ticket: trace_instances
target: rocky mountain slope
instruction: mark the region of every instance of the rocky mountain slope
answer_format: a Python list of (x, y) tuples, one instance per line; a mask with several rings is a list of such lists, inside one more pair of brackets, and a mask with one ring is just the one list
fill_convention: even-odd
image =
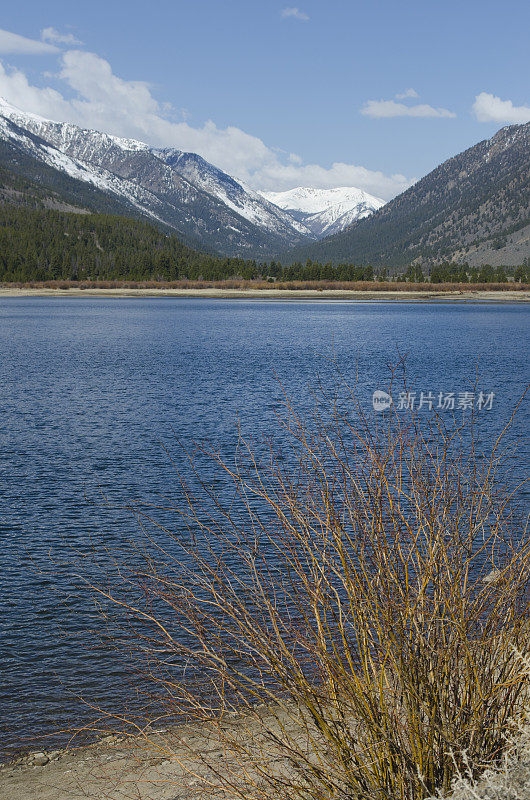
[[(107, 195), (106, 202), (126, 213), (145, 217), (174, 230), (185, 240), (208, 250), (239, 257), (266, 258), (293, 246), (312, 241), (339, 230), (379, 208), (382, 202), (355, 188), (327, 190), (297, 189), (290, 192), (265, 194), (254, 191), (197, 155), (170, 148), (158, 149), (136, 140), (117, 137), (65, 123), (55, 122), (16, 108), (0, 98), (0, 148), (4, 149), (3, 163), (8, 167), (29, 157), (49, 170), (53, 169), (72, 179), (83, 182), (96, 191)], [(20, 154), (11, 162), (7, 152)]]
[(65, 155), (39, 137), (0, 115), (0, 199), (4, 202), (11, 202), (15, 204), (76, 211), (87, 211), (122, 214), (128, 216), (147, 216), (156, 222), (160, 221), (155, 212), (146, 215), (144, 204), (145, 198), (133, 185), (129, 186), (116, 178), (112, 173), (100, 169), (88, 168), (81, 162)]
[(295, 261), (309, 258), (321, 261), (349, 262), (400, 267), (415, 261), (436, 262), (453, 259), (471, 264), (518, 265), (530, 256), (530, 123), (505, 127), (489, 140), (484, 141), (445, 162), (413, 186), (367, 218), (355, 223), (345, 230), (318, 243), (298, 248), (288, 254), (286, 260)]
[(365, 218), (384, 205), (384, 201), (354, 187), (342, 187), (330, 189), (318, 189), (299, 187), (288, 191), (263, 193), (264, 197), (286, 211), (293, 217), (308, 228), (317, 239), (337, 233), (358, 220)]
[(311, 234), (304, 226), (257, 193), (251, 191), (198, 156), (174, 150), (158, 150), (138, 141), (118, 138), (65, 123), (57, 123), (19, 110), (0, 100), (0, 142), (13, 152), (18, 151), (21, 161), (26, 156), (106, 194), (112, 201), (175, 230), (187, 241), (199, 242), (203, 248), (231, 255), (264, 257), (303, 240)]

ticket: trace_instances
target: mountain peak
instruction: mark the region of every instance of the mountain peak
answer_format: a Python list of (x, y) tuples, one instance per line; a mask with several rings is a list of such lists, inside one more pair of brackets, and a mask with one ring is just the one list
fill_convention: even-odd
[(8, 101), (4, 97), (0, 95), (0, 114), (4, 116), (13, 115), (19, 115), (26, 118), (41, 121), (47, 121), (42, 117), (34, 113), (24, 111), (18, 107), (14, 105)]
[(519, 266), (530, 256), (530, 123), (504, 127), (492, 137), (447, 160), (400, 195), (389, 202), (374, 215), (360, 221), (325, 241), (295, 249), (288, 257), (301, 261), (307, 258), (338, 263), (342, 261), (385, 266), (401, 266), (420, 261), (431, 263), (450, 260), (472, 265)]
[(112, 196), (114, 201), (124, 202), (135, 214), (149, 217), (180, 234), (182, 238), (208, 250), (246, 257), (268, 257), (311, 236), (309, 231), (303, 224), (198, 155), (170, 148), (158, 149), (138, 140), (123, 138), (83, 128), (68, 122), (56, 122), (20, 110), (4, 100), (0, 103), (0, 140), (10, 146), (0, 157), (7, 158), (6, 166), (13, 168), (21, 160), (13, 157), (14, 149), (32, 160), (31, 172), (36, 175), (38, 163), (67, 174), (70, 178), (87, 183)]
[(307, 226), (316, 238), (321, 238), (342, 230), (351, 224), (370, 215), (384, 205), (384, 201), (371, 195), (356, 187), (338, 187), (327, 189), (321, 189), (309, 187), (298, 187), (282, 192), (272, 192), (262, 193), (265, 198), (290, 214)]
[(125, 138), (82, 127), (70, 122), (56, 122), (16, 107), (0, 97), (0, 138), (13, 142), (18, 138), (17, 146), (49, 166), (67, 173), (71, 177), (91, 184), (120, 198), (139, 213), (178, 231), (184, 237), (229, 255), (264, 257), (277, 254), (292, 246), (337, 232), (381, 207), (382, 201), (355, 187), (338, 187), (330, 189), (299, 187), (286, 192), (260, 193), (206, 161), (202, 156), (172, 148), (157, 148), (133, 138)]

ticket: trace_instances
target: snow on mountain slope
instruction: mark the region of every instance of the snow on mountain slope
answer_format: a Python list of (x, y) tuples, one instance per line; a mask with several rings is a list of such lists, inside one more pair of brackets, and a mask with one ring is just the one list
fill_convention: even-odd
[(342, 230), (354, 222), (368, 216), (384, 205), (384, 201), (354, 187), (342, 187), (331, 189), (318, 189), (299, 187), (288, 191), (263, 193), (264, 197), (289, 213), (308, 227), (315, 237), (322, 238)]
[(109, 171), (93, 166), (89, 167), (80, 161), (67, 155), (38, 137), (30, 133), (11, 120), (1, 115), (2, 110), (0, 107), (0, 139), (13, 144), (38, 161), (60, 171), (73, 178), (89, 184), (109, 194), (120, 198), (157, 221), (161, 221), (156, 212), (156, 200), (150, 194), (131, 183), (119, 179)]
[(196, 154), (169, 148), (160, 150), (155, 149), (151, 150), (182, 176), (205, 191), (221, 200), (230, 208), (251, 222), (275, 232), (284, 228), (286, 232), (293, 228), (301, 234), (310, 235), (310, 230), (276, 205), (270, 202), (261, 194), (223, 172)]
[(19, 137), (19, 144), (35, 157), (77, 179), (91, 184), (130, 203), (136, 210), (213, 249), (231, 255), (266, 257), (300, 244), (306, 239), (315, 240), (341, 230), (379, 208), (383, 202), (358, 189), (344, 188), (325, 190), (300, 188), (280, 193), (260, 193), (251, 189), (197, 155), (170, 148), (158, 149), (136, 140), (118, 137), (66, 123), (54, 122), (16, 108), (0, 98), (1, 138)]
[(82, 128), (69, 123), (58, 123), (19, 110), (0, 99), (0, 116), (45, 141), (56, 153), (61, 153), (85, 167), (84, 178), (93, 180), (92, 173), (112, 175), (115, 183), (114, 190), (123, 182), (123, 192), (132, 196), (135, 202), (145, 203), (144, 213), (156, 217), (179, 232), (192, 236), (206, 246), (231, 255), (267, 256), (313, 237), (305, 226), (290, 215), (195, 154), (172, 149), (161, 150), (132, 139), (125, 139)]
[(66, 150), (70, 141), (82, 132), (87, 154), (92, 146), (101, 147), (103, 142), (108, 146), (115, 144), (123, 150), (137, 151), (150, 149), (148, 145), (137, 140), (117, 137), (91, 130), (83, 129), (71, 123), (57, 123), (30, 112), (23, 111), (7, 102), (4, 98), (0, 97), (0, 114), (12, 120), (21, 126), (30, 130), (42, 138), (47, 139), (46, 134), (51, 134), (56, 141), (54, 143), (59, 149)]

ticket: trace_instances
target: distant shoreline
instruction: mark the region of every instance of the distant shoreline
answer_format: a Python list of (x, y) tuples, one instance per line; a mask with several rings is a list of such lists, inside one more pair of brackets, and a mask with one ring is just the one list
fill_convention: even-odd
[(96, 298), (195, 298), (247, 300), (269, 300), (296, 301), (305, 300), (322, 301), (326, 300), (349, 301), (380, 301), (384, 302), (401, 301), (419, 301), (423, 302), (450, 301), (460, 302), (483, 301), (500, 303), (513, 302), (530, 302), (530, 290), (524, 289), (487, 290), (461, 289), (386, 289), (377, 291), (366, 289), (295, 289), (253, 288), (249, 289), (213, 288), (132, 288), (125, 287), (107, 288), (92, 288), (20, 287), (0, 286), (0, 298), (34, 297), (73, 298), (85, 297)]

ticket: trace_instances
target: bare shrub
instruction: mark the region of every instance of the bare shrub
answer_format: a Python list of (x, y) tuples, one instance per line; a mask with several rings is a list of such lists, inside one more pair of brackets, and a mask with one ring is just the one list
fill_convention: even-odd
[(22, 288), (59, 288), (66, 287), (73, 289), (115, 288), (174, 289), (178, 290), (195, 289), (269, 290), (273, 289), (285, 291), (327, 291), (332, 290), (382, 292), (412, 292), (433, 293), (446, 292), (493, 291), (528, 292), (529, 284), (515, 282), (470, 284), (466, 283), (411, 283), (397, 280), (392, 282), (372, 281), (276, 281), (272, 284), (265, 280), (259, 279), (246, 280), (234, 279), (214, 280), (210, 281), (182, 279), (177, 281), (149, 280), (139, 282), (123, 280), (107, 281), (93, 280), (71, 281), (59, 281), (50, 280), (39, 282), (1, 282), (1, 287)]
[[(89, 585), (98, 595), (107, 638), (136, 665), (146, 703), (164, 719), (200, 721), (225, 749), (222, 769), (202, 752), (194, 755), (208, 769), (203, 786), (221, 786), (228, 798), (296, 800), (412, 800), (450, 789), (454, 777), (467, 772), (472, 778), (501, 759), (507, 735), (524, 713), (529, 675), (515, 651), (528, 655), (530, 541), (525, 522), (516, 519), (512, 493), (503, 475), (503, 436), (490, 443), (489, 453), (477, 449), (476, 434), (482, 423), (475, 417), (448, 425), (435, 416), (427, 426), (414, 413), (391, 410), (372, 423), (353, 395), (339, 395), (316, 401), (314, 417), (308, 422), (288, 402), (279, 422), (280, 443), (240, 440), (235, 459), (227, 460), (214, 448), (199, 448), (200, 457), (212, 459), (224, 481), (215, 488), (200, 479), (191, 457), (189, 479), (180, 478), (183, 500), (172, 508), (180, 520), (174, 532), (162, 525), (158, 515), (169, 507), (135, 506), (146, 536), (131, 565), (117, 564), (119, 581)], [(139, 730), (139, 723), (131, 719), (129, 731)], [(237, 714), (238, 725), (226, 723)]]
[[(530, 800), (530, 720), (525, 719), (518, 724), (512, 735), (508, 736), (501, 762), (492, 767), (488, 767), (478, 780), (474, 779), (472, 769), (468, 768), (465, 773), (459, 772), (454, 781), (449, 800)], [(517, 653), (528, 674), (530, 671), (530, 660)]]

